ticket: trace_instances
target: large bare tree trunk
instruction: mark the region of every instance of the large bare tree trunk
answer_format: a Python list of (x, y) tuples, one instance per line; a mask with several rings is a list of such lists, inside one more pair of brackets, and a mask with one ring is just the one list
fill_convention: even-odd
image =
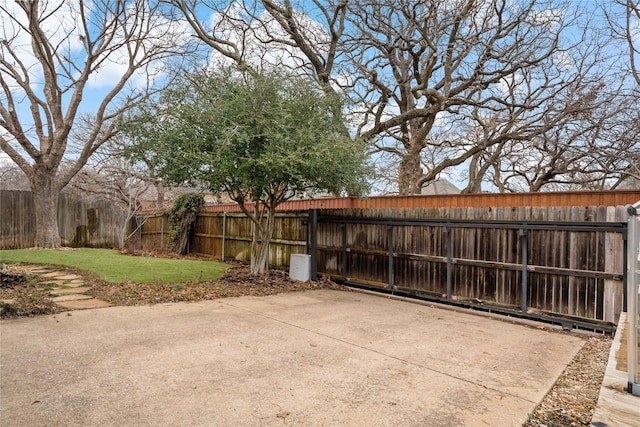
[(57, 218), (59, 195), (59, 190), (55, 188), (52, 178), (46, 175), (37, 175), (32, 181), (32, 191), (34, 199), (34, 204), (36, 220), (36, 230), (34, 246), (45, 248), (57, 248), (61, 247), (61, 238), (60, 238)]
[(398, 185), (399, 195), (403, 196), (419, 194), (421, 193), (421, 186), (417, 185), (423, 173), (421, 168), (420, 153), (420, 149), (414, 149), (410, 147), (407, 153), (401, 159), (399, 167), (399, 176)]

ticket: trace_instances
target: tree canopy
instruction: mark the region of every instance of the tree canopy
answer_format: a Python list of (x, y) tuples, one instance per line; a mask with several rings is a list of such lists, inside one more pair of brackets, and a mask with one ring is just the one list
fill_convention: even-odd
[(366, 192), (371, 170), (367, 162), (367, 151), (364, 143), (349, 136), (342, 112), (343, 102), (339, 95), (325, 93), (315, 82), (303, 77), (275, 72), (257, 73), (247, 70), (227, 69), (220, 71), (205, 71), (190, 75), (170, 87), (157, 99), (146, 103), (122, 121), (121, 128), (133, 142), (127, 153), (133, 159), (145, 159), (158, 175), (173, 184), (197, 186), (215, 193), (227, 193), (251, 219), (255, 227), (252, 266), (255, 272), (262, 272), (266, 265), (267, 244), (271, 237), (275, 209), (280, 203), (297, 196), (325, 191), (338, 195), (344, 194), (359, 195)]

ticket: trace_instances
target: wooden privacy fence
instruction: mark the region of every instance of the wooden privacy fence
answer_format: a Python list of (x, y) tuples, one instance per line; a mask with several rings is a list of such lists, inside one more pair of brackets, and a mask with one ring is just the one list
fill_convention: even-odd
[[(58, 220), (59, 232), (64, 246), (81, 247), (119, 247), (123, 238), (124, 228), (126, 224), (126, 213), (109, 200), (98, 200), (76, 197), (64, 193), (60, 196), (58, 208)], [(28, 191), (14, 191), (0, 190), (0, 249), (16, 249), (33, 247), (35, 239), (35, 215), (33, 197), (32, 193)]]
[(311, 264), (318, 272), (348, 283), (383, 289), (393, 293), (422, 296), (430, 299), (465, 305), (472, 305), (531, 317), (560, 316), (576, 324), (599, 322), (601, 329), (612, 329), (623, 307), (627, 214), (625, 208), (585, 208), (564, 209), (544, 208), (413, 210), (338, 210), (312, 211), (310, 242)]
[[(298, 200), (290, 200), (279, 205), (277, 209), (283, 211), (306, 211), (310, 209), (420, 209), (439, 208), (489, 208), (538, 207), (613, 206), (619, 206), (636, 203), (640, 198), (640, 189), (626, 190), (604, 191), (606, 190), (592, 191), (540, 192), (534, 193), (486, 193), (400, 196), (376, 196), (359, 199), (354, 197), (338, 198), (325, 198)], [(236, 203), (205, 206), (205, 211), (210, 212), (241, 212), (240, 207)], [(252, 204), (246, 204), (248, 211), (253, 209)]]
[[(250, 249), (252, 237), (252, 226), (250, 221), (244, 214), (236, 212), (201, 212), (198, 216), (188, 243), (188, 253), (203, 255), (223, 260), (229, 259), (246, 262), (250, 261)], [(273, 236), (269, 250), (269, 264), (274, 267), (285, 268), (289, 266), (289, 259), (291, 254), (307, 254), (307, 236), (306, 219), (309, 215), (305, 212), (277, 212)], [(163, 250), (167, 248), (168, 237), (170, 232), (167, 214), (155, 214), (138, 217), (138, 248), (145, 250)]]
[[(449, 302), (477, 304), (535, 315), (550, 315), (609, 325), (615, 324), (623, 307), (624, 259), (627, 214), (625, 206), (585, 206), (394, 209), (331, 209), (302, 212), (278, 212), (269, 260), (273, 267), (287, 268), (291, 254), (310, 253), (315, 256), (312, 266), (317, 272), (352, 283), (388, 290), (431, 297)], [(251, 222), (241, 214), (233, 212), (202, 212), (198, 218), (189, 242), (189, 252), (224, 259), (248, 261), (251, 238)], [(165, 215), (148, 216), (140, 228), (138, 246), (148, 250), (166, 248), (168, 225)], [(317, 214), (316, 232), (308, 234), (309, 212)]]

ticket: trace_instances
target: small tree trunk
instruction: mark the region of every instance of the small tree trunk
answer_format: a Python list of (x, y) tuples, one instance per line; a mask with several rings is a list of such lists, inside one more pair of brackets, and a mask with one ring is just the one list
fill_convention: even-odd
[(35, 247), (46, 248), (57, 248), (61, 247), (61, 239), (59, 234), (59, 230), (57, 217), (59, 196), (59, 191), (53, 184), (53, 180), (47, 176), (37, 176), (32, 183), (32, 192), (34, 200), (34, 204), (36, 220), (36, 230), (34, 244)]
[(259, 245), (259, 251), (258, 251), (255, 264), (254, 269), (252, 269), (252, 274), (262, 274), (266, 272), (268, 268), (268, 252), (269, 244), (263, 244), (265, 243)]
[(162, 181), (160, 180), (155, 180), (154, 182), (156, 190), (157, 190), (156, 207), (157, 211), (162, 209), (164, 205), (165, 195), (165, 188)]
[(251, 256), (251, 274), (263, 274), (268, 268), (269, 245), (272, 238), (275, 221), (275, 207), (268, 210), (267, 216), (266, 225), (259, 227), (253, 222), (253, 226)]
[(251, 223), (252, 229), (251, 254), (250, 259), (250, 268), (252, 274), (262, 274), (258, 266), (259, 243), (258, 230), (259, 227), (253, 222)]

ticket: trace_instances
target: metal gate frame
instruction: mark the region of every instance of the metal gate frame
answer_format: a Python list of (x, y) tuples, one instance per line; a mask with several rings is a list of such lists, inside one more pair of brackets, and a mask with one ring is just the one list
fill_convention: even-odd
[[(344, 277), (335, 281), (351, 287), (361, 288), (378, 292), (458, 306), (559, 325), (568, 330), (576, 328), (614, 334), (616, 329), (616, 325), (593, 322), (588, 320), (572, 319), (546, 314), (528, 313), (527, 289), (528, 263), (527, 257), (528, 231), (537, 230), (596, 231), (618, 233), (622, 235), (624, 265), (628, 264), (628, 222), (583, 222), (553, 221), (499, 220), (424, 219), (402, 218), (372, 218), (319, 215), (318, 209), (310, 209), (308, 219), (308, 252), (311, 256), (311, 280), (318, 280), (317, 253), (318, 249), (317, 226), (320, 221), (347, 225), (348, 223), (386, 225), (389, 232), (389, 249), (393, 247), (393, 227), (407, 225), (442, 226), (447, 236), (447, 294), (445, 298), (426, 294), (406, 291), (394, 288), (393, 260), (395, 255), (391, 249), (388, 254), (389, 270), (388, 287), (382, 288), (348, 280), (344, 270)], [(521, 309), (517, 310), (494, 305), (480, 305), (475, 303), (453, 299), (451, 294), (452, 284), (453, 259), (450, 230), (455, 228), (493, 228), (518, 230), (523, 245), (522, 276), (522, 294)], [(622, 267), (623, 303), (622, 311), (627, 311), (628, 277), (626, 265)], [(343, 227), (342, 248), (343, 254), (347, 254), (346, 239), (346, 227)]]
[(640, 201), (634, 205), (629, 207), (628, 210), (630, 217), (628, 221), (628, 233), (629, 241), (628, 248), (627, 275), (628, 279), (627, 296), (628, 341), (628, 392), (636, 395), (640, 395)]

